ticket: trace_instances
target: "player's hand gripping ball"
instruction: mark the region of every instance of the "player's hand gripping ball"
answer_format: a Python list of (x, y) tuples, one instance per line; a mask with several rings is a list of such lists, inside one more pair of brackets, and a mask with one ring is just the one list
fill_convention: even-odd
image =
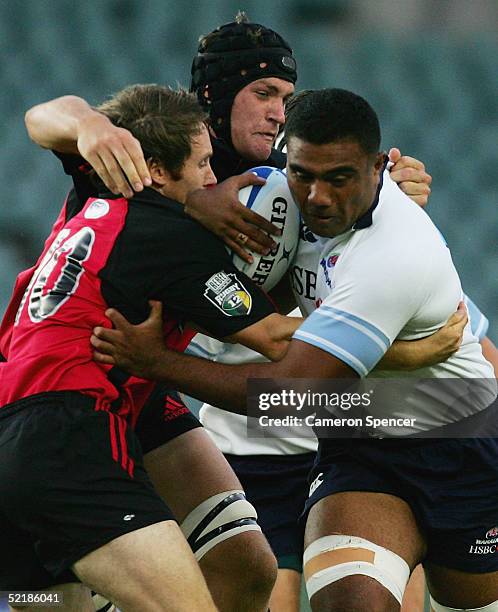
[(264, 217), (282, 230), (281, 236), (271, 236), (277, 245), (268, 255), (261, 255), (251, 251), (253, 258), (253, 263), (247, 263), (234, 253), (233, 260), (236, 267), (243, 272), (266, 291), (270, 290), (278, 283), (289, 267), (296, 253), (299, 238), (300, 222), (300, 213), (288, 186), (285, 173), (279, 169), (266, 166), (262, 166), (248, 170), (266, 179), (266, 184), (245, 187), (239, 191), (239, 198), (242, 203), (255, 212)]

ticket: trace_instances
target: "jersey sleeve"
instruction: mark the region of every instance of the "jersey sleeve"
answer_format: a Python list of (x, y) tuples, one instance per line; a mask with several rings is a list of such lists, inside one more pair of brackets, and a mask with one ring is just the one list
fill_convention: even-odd
[(388, 350), (393, 341), (425, 300), (425, 271), (420, 267), (412, 266), (409, 270), (398, 262), (382, 262), (382, 272), (378, 274), (371, 273), (372, 267), (368, 271), (357, 261), (352, 265), (345, 265), (332, 290), (317, 310), (312, 313), (295, 333), (293, 337), (315, 346), (335, 356), (351, 367), (363, 378), (369, 373)]
[(201, 227), (186, 238), (182, 257), (175, 274), (163, 280), (158, 290), (158, 294), (163, 302), (167, 306), (180, 318), (191, 321), (217, 338), (221, 338), (235, 333), (257, 322), (275, 311), (274, 306), (268, 296), (245, 275), (235, 267), (228, 252), (221, 242)]
[(472, 333), (480, 341), (486, 336), (489, 326), (489, 321), (472, 300), (464, 293), (464, 302), (467, 308)]

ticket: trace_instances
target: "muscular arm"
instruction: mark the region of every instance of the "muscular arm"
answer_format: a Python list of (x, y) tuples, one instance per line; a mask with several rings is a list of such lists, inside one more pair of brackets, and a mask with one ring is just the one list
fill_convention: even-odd
[(128, 198), (133, 196), (131, 185), (135, 191), (141, 191), (143, 187), (151, 185), (151, 178), (139, 143), (128, 130), (114, 126), (108, 118), (94, 109), (84, 99), (74, 96), (64, 96), (36, 106), (26, 112), (25, 121), (29, 135), (33, 141), (43, 147), (55, 150), (62, 153), (80, 154), (95, 170), (107, 187), (115, 194), (121, 193)]
[[(101, 352), (101, 362), (115, 364), (121, 359), (127, 362), (127, 369), (142, 368), (147, 368), (150, 361), (155, 358), (155, 353), (164, 345), (162, 321), (162, 306), (160, 302), (151, 302), (152, 308), (149, 317), (142, 323), (138, 325), (132, 325), (117, 310), (111, 309), (105, 313), (113, 324), (115, 329), (99, 327), (95, 329), (92, 343), (97, 350)], [(219, 339), (225, 342), (242, 344), (262, 354), (270, 360), (279, 361), (284, 357), (288, 349), (294, 332), (302, 323), (304, 319), (297, 317), (287, 317), (276, 313), (272, 313), (252, 324), (230, 335)]]
[(201, 400), (240, 414), (246, 414), (247, 378), (357, 378), (357, 374), (348, 366), (330, 354), (298, 340), (291, 340), (285, 355), (279, 362), (260, 364), (225, 365), (171, 351), (166, 348), (162, 337), (161, 310), (155, 303), (150, 317), (139, 326), (130, 325), (117, 311), (110, 311), (106, 313), (118, 329), (95, 328), (91, 341), (95, 349), (95, 359), (103, 363), (113, 364), (135, 375), (165, 383)]
[(357, 374), (347, 365), (335, 357), (315, 347), (297, 340), (292, 340), (287, 353), (281, 361), (273, 363), (235, 365), (226, 365), (165, 350), (164, 354), (155, 361), (155, 367), (151, 372), (153, 380), (162, 380), (192, 396), (232, 412), (246, 415), (247, 380), (251, 378), (303, 378), (326, 379), (334, 378), (343, 379), (357, 378)]
[(96, 118), (101, 120), (103, 124), (110, 123), (108, 119), (91, 108), (87, 102), (81, 98), (74, 96), (64, 96), (41, 104), (37, 105), (28, 110), (25, 115), (25, 122), (29, 136), (36, 143), (45, 148), (55, 150), (62, 153), (68, 153), (79, 154), (77, 143), (80, 127), (83, 122)]

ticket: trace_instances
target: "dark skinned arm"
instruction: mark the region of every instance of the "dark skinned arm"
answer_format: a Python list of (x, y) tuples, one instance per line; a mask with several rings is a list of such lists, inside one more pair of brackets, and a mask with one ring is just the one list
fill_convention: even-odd
[[(155, 303), (150, 317), (142, 324), (133, 326), (114, 309), (106, 312), (116, 329), (97, 328), (91, 339), (97, 362), (115, 365), (134, 375), (165, 383), (194, 397), (233, 412), (246, 414), (247, 379), (252, 378), (357, 378), (357, 374), (343, 362), (320, 349), (298, 340), (291, 340), (287, 353), (281, 361), (273, 363), (236, 365), (225, 365), (168, 350), (165, 346), (162, 334), (162, 320), (160, 304)], [(134, 347), (133, 353), (128, 349), (131, 342)]]

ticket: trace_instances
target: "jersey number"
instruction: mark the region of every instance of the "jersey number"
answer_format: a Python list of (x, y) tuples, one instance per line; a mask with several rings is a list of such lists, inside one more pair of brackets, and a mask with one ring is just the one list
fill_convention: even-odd
[[(26, 301), (29, 296), (28, 309), (29, 316), (32, 322), (37, 323), (54, 314), (75, 292), (79, 284), (80, 278), (84, 271), (82, 264), (90, 257), (95, 239), (95, 234), (92, 228), (84, 227), (69, 238), (70, 230), (65, 228), (59, 233), (34, 273), (31, 281), (25, 292), (17, 313), (15, 324), (17, 324)], [(52, 287), (46, 289), (47, 282), (60, 258), (65, 256), (66, 261)]]

